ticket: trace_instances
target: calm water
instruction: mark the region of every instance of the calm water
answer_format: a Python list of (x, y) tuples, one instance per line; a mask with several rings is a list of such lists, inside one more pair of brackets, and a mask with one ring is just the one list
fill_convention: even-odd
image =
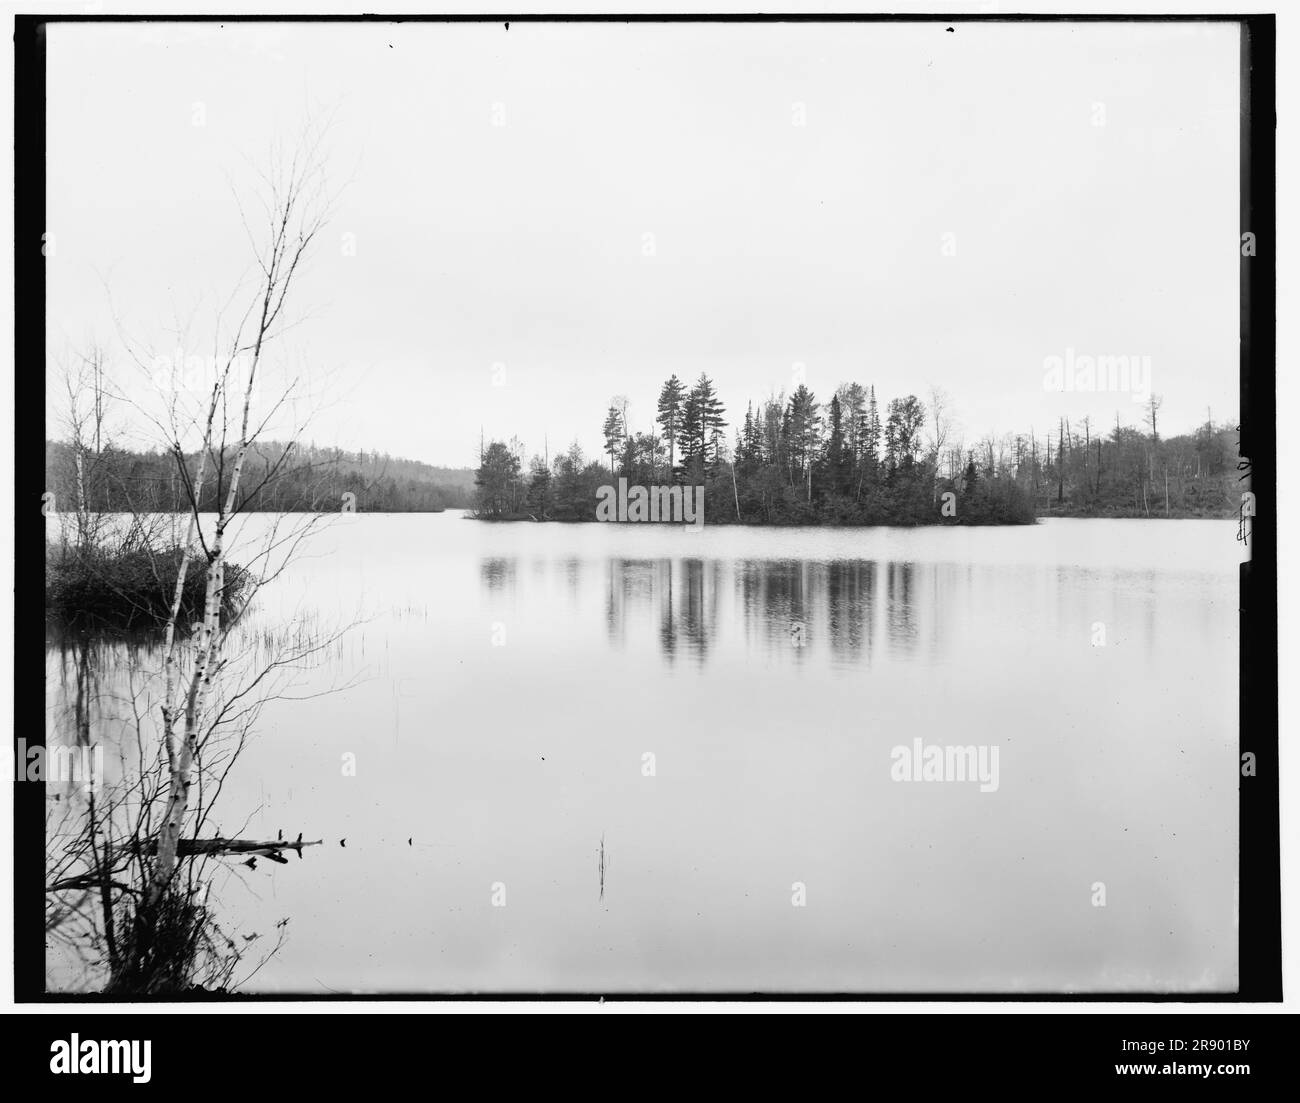
[[(342, 515), (264, 595), (237, 633), (245, 660), (256, 662), (293, 618), (318, 632), (356, 624), (280, 684), (288, 698), (270, 701), (221, 798), (214, 827), (229, 835), (325, 839), (286, 866), (225, 864), (212, 889), (233, 932), (267, 936), (288, 916), (287, 942), (247, 986), (261, 991), (604, 990), (1231, 990), (1236, 984), (1237, 541), (1234, 522), (1056, 520), (1018, 529), (845, 530), (481, 524), (446, 515)], [(999, 786), (892, 781), (892, 748), (914, 741), (998, 747)], [(51, 705), (58, 706), (62, 666), (51, 650)], [(240, 538), (251, 543), (268, 519), (252, 517)]]

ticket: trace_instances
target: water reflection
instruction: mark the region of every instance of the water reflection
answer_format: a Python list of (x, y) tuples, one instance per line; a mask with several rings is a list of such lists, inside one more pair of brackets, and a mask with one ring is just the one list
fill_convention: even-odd
[[(611, 557), (598, 565), (575, 557), (530, 560), (526, 579), (520, 575), (515, 558), (499, 556), (481, 559), (478, 570), (485, 593), (509, 600), (529, 586), (537, 597), (551, 584), (567, 592), (573, 608), (595, 596), (591, 587), (600, 578), (606, 641), (619, 650), (653, 641), (666, 666), (684, 658), (699, 667), (713, 658), (724, 635), (747, 650), (800, 665), (815, 655), (836, 666), (871, 666), (876, 660), (935, 662), (950, 649), (950, 635), (959, 625), (969, 644), (1002, 637), (1017, 617), (1043, 620), (1087, 643), (1097, 623), (1127, 624), (1127, 633), (1149, 656), (1160, 634), (1156, 613), (1158, 578), (1152, 570), (1094, 571), (1075, 567), (1041, 566), (1016, 568), (880, 559), (637, 558)], [(1098, 590), (1113, 592), (1105, 601), (1098, 601)], [(972, 604), (978, 592), (982, 611)]]
[[(942, 620), (937, 610), (942, 597), (961, 586), (954, 565), (853, 559), (822, 562), (800, 559), (610, 558), (601, 565), (606, 641), (621, 649), (652, 638), (667, 665), (684, 656), (696, 664), (706, 663), (717, 644), (721, 628), (740, 632), (747, 648), (802, 663), (809, 655), (826, 654), (837, 664), (868, 664), (885, 644), (894, 657), (908, 658), (923, 648), (932, 654), (938, 647)], [(512, 597), (521, 585), (547, 586), (548, 575), (566, 589), (575, 604), (582, 595), (585, 565), (581, 559), (531, 560), (528, 581), (522, 583), (513, 558), (493, 557), (481, 560), (479, 571), (484, 590), (497, 597)]]
[[(1220, 990), (1234, 981), (1235, 786), (1236, 598), (1235, 565), (1211, 569), (1219, 536), (1235, 552), (1232, 527), (1189, 522), (1175, 529), (1061, 521), (1024, 531), (707, 530), (693, 537), (626, 526), (473, 526), (450, 516), (371, 516), (337, 530), (330, 554), (303, 560), (271, 589), (230, 653), (253, 670), (274, 657), (290, 624), (318, 634), (364, 599), (365, 621), (268, 707), (230, 780), (213, 834), (333, 839), (303, 865), (225, 863), (213, 891), (238, 945), (260, 951), (288, 914), (294, 935), (251, 981), (255, 990), (287, 992), (858, 988), (872, 991), (1054, 988)], [(158, 671), (156, 654), (136, 661), (119, 642), (88, 656), (49, 640), (47, 722), (77, 740), (79, 693), (100, 703), (89, 723), (111, 774), (122, 757), (138, 779), (137, 714), (157, 725), (129, 671)], [(891, 746), (915, 738), (1001, 747), (1001, 789), (900, 785), (891, 776)], [(1098, 925), (1093, 908), (1066, 906), (1102, 869), (1131, 903)], [(796, 875), (815, 893), (816, 938), (788, 904)], [(89, 812), (82, 797), (61, 838), (86, 840)], [(509, 882), (511, 907), (488, 911), (484, 885)], [(613, 858), (602, 898), (593, 857), (603, 837)], [(67, 963), (53, 987), (82, 987), (86, 970)], [(645, 751), (656, 754), (657, 775), (642, 773)]]
[(483, 559), (481, 566), (481, 577), (486, 589), (497, 591), (513, 589), (515, 583), (516, 567), (516, 562), (514, 558), (493, 557)]
[(849, 661), (870, 660), (871, 630), (874, 612), (874, 593), (877, 565), (874, 561), (837, 561), (829, 564), (827, 575), (827, 620), (829, 637), (837, 654)]

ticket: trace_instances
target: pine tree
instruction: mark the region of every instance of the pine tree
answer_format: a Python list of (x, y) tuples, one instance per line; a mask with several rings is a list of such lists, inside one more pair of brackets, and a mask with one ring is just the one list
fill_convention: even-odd
[(851, 476), (852, 466), (852, 456), (846, 439), (840, 398), (838, 393), (832, 397), (829, 412), (829, 432), (826, 451), (826, 466), (829, 488), (833, 495), (843, 494)]
[(725, 413), (723, 405), (717, 396), (712, 382), (702, 373), (691, 393), (697, 404), (699, 413), (699, 443), (700, 453), (710, 474), (716, 473), (725, 427)]
[(694, 469), (697, 461), (703, 462), (703, 428), (702, 413), (697, 392), (694, 388), (683, 401), (680, 426), (678, 430), (677, 447), (680, 454), (680, 466), (683, 473), (688, 473), (691, 478), (695, 477)]
[(661, 435), (669, 448), (670, 475), (676, 469), (676, 446), (683, 411), (684, 387), (674, 373), (663, 386), (658, 399), (657, 410), (657, 421), (661, 428)]
[(539, 521), (549, 520), (551, 512), (551, 472), (545, 460), (539, 456), (533, 456), (530, 467), (530, 480), (525, 500), (529, 513)]
[(477, 510), (480, 516), (490, 518), (500, 518), (510, 515), (514, 510), (520, 465), (518, 456), (503, 442), (494, 440), (488, 444), (483, 453), (483, 458), (475, 477)]
[(610, 405), (603, 429), (606, 453), (610, 456), (610, 467), (611, 475), (616, 474), (616, 458), (621, 448), (626, 435), (623, 419), (618, 407)]
[(811, 502), (813, 466), (820, 442), (821, 421), (818, 404), (806, 385), (801, 384), (791, 397), (787, 412), (787, 426), (786, 433), (791, 452), (791, 462), (797, 464), (806, 484), (806, 499)]
[(739, 460), (748, 463), (756, 463), (762, 461), (762, 440), (761, 427), (758, 419), (754, 414), (752, 402), (747, 405), (744, 426), (738, 443), (737, 454)]
[(873, 472), (879, 462), (880, 457), (879, 453), (882, 432), (876, 397), (873, 385), (869, 393), (869, 399), (864, 423), (862, 459)]

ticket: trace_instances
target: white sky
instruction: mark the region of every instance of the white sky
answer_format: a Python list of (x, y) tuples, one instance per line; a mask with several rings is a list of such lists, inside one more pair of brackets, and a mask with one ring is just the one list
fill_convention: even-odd
[[(1148, 355), (1167, 433), (1236, 416), (1238, 401), (1238, 39), (1235, 25), (1117, 24), (791, 25), (513, 25), (139, 25), (51, 27), (49, 55), (49, 334), (52, 361), (98, 338), (124, 376), (106, 284), (122, 325), (167, 352), (173, 315), (195, 316), (188, 353), (207, 353), (203, 327), (250, 261), (229, 184), (243, 188), (274, 135), (293, 135), (315, 104), (336, 111), (330, 146), (335, 179), (348, 187), (296, 296), (304, 318), (276, 355), (331, 385), (332, 400), (309, 433), (317, 441), (461, 466), (475, 462), (479, 431), (557, 450), (576, 436), (593, 452), (611, 394), (627, 394), (634, 429), (649, 429), (661, 380), (711, 374), (735, 422), (747, 401), (791, 385), (796, 363), (821, 398), (847, 378), (875, 384), (881, 400), (942, 385), (967, 436), (1054, 429), (1057, 416), (1136, 423), (1141, 411), (1128, 394), (1051, 394), (1042, 387), (1046, 356)], [(356, 256), (343, 255), (343, 234), (355, 235)]]

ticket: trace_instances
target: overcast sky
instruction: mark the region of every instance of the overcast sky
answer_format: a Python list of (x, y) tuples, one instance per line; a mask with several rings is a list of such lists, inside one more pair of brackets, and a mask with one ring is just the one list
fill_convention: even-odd
[(117, 327), (161, 350), (173, 348), (172, 317), (193, 317), (194, 352), (203, 353), (202, 329), (251, 259), (230, 188), (245, 189), (274, 135), (293, 136), (314, 107), (334, 112), (330, 165), (343, 194), (296, 296), (302, 320), (276, 351), (278, 365), (328, 380), (331, 400), (309, 434), (317, 441), (460, 466), (475, 463), (479, 437), (522, 437), (530, 453), (578, 439), (595, 452), (610, 396), (626, 394), (633, 429), (649, 429), (661, 380), (709, 373), (732, 414), (803, 377), (821, 399), (846, 379), (875, 385), (879, 399), (946, 388), (965, 436), (1054, 430), (1058, 415), (1137, 424), (1141, 408), (1130, 393), (1052, 393), (1043, 386), (1048, 356), (1150, 356), (1152, 390), (1163, 397), (1162, 432), (1235, 417), (1238, 405), (1238, 37), (1235, 25), (1125, 24), (702, 25), (515, 25), (53, 25), (48, 36), (49, 333), (52, 362), (98, 339), (124, 376)]

